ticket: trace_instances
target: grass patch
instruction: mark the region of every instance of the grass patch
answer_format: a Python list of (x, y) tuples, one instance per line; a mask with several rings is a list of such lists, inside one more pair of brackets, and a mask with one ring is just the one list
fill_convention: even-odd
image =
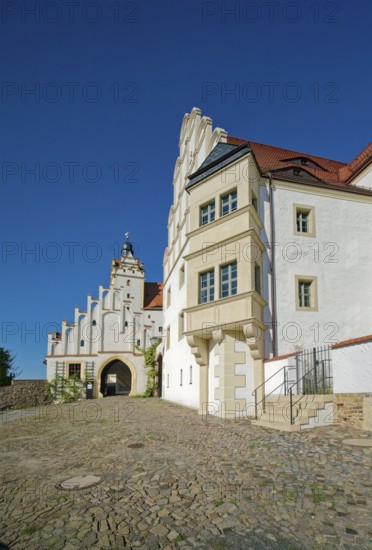
[(31, 525), (29, 526), (28, 526), (23, 530), (23, 534), (28, 535), (32, 535), (32, 534), (41, 530), (41, 526)]

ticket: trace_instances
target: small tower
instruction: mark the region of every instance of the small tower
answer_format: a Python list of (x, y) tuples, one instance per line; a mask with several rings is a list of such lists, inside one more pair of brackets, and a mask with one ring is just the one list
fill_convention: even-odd
[(133, 248), (132, 243), (129, 242), (129, 232), (126, 232), (125, 235), (125, 242), (122, 248), (122, 257), (126, 257), (131, 256), (133, 257)]

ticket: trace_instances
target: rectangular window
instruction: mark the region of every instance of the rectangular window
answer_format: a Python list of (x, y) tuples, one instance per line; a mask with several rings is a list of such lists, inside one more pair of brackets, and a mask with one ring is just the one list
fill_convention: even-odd
[(192, 376), (193, 372), (192, 370), (192, 366), (190, 366), (189, 374), (190, 382), (188, 383), (192, 384)]
[(169, 307), (171, 303), (171, 288), (169, 288), (167, 292), (167, 307)]
[(299, 303), (300, 307), (311, 307), (311, 283), (309, 282), (300, 282), (299, 285)]
[(215, 286), (214, 275), (214, 269), (206, 272), (199, 274), (199, 303), (205, 303), (214, 300), (214, 290)]
[(211, 201), (211, 202), (205, 205), (200, 208), (200, 225), (205, 225), (215, 220), (215, 201)]
[(160, 325), (158, 329), (159, 333), (162, 333), (163, 329), (162, 325), (161, 327)]
[(81, 379), (81, 363), (70, 363), (68, 366), (68, 372), (69, 378), (71, 377), (75, 377), (79, 379)]
[(237, 191), (235, 190), (221, 197), (221, 216), (224, 216), (236, 210), (237, 208)]
[(294, 234), (300, 236), (315, 237), (315, 208), (301, 205), (294, 205)]
[(309, 212), (302, 211), (298, 211), (296, 220), (297, 226), (297, 232), (302, 233), (308, 233), (309, 231)]
[(220, 297), (223, 298), (237, 294), (237, 264), (236, 262), (229, 264), (224, 266), (220, 267)]
[(297, 295), (296, 299), (297, 303), (297, 309), (302, 310), (317, 311), (318, 308), (317, 303), (317, 277), (312, 277), (296, 276), (296, 284), (297, 286), (296, 291)]

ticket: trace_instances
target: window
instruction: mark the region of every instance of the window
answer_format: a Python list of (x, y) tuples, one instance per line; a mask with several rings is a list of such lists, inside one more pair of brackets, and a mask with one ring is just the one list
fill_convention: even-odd
[(158, 329), (159, 333), (162, 333), (163, 329), (162, 325), (161, 327), (160, 325)]
[(255, 276), (255, 289), (260, 295), (261, 293), (261, 269), (259, 265), (255, 265), (254, 278)]
[(183, 384), (183, 369), (180, 369), (180, 386), (184, 385)]
[(205, 225), (215, 220), (215, 201), (213, 201), (205, 205), (200, 208), (200, 226)]
[(190, 378), (190, 382), (188, 383), (192, 384), (192, 366), (190, 366), (189, 374)]
[(68, 366), (68, 374), (69, 378), (74, 377), (81, 379), (81, 363), (70, 363)]
[(302, 307), (310, 307), (311, 305), (311, 283), (309, 282), (305, 282), (301, 281), (299, 284), (299, 306)]
[(127, 299), (130, 299), (130, 294), (127, 294)]
[(298, 310), (317, 311), (317, 281), (316, 277), (312, 277), (296, 276), (296, 295), (297, 308)]
[(180, 289), (183, 285), (185, 280), (185, 268), (184, 264), (183, 264), (180, 269), (179, 274), (179, 287)]
[(220, 297), (223, 298), (237, 294), (237, 264), (235, 261), (234, 263), (228, 264), (220, 268)]
[(221, 198), (221, 216), (224, 216), (236, 210), (237, 208), (237, 191), (235, 190), (222, 197)]
[(297, 214), (296, 220), (297, 228), (297, 232), (304, 233), (308, 233), (309, 231), (309, 212), (302, 211), (298, 211)]
[(82, 347), (86, 346), (85, 345), (85, 344), (84, 340), (81, 340), (80, 345)]
[(96, 320), (93, 320), (92, 322), (92, 326), (96, 326)]
[(169, 388), (169, 374), (167, 374), (167, 388)]
[(127, 281), (127, 286), (130, 286), (131, 285), (131, 281), (129, 278)]
[(300, 236), (306, 236), (315, 237), (315, 211), (314, 207), (310, 207), (299, 205), (294, 205), (294, 234)]
[(185, 329), (184, 324), (185, 320), (184, 313), (181, 313), (179, 316), (179, 328), (178, 339), (180, 340), (183, 338), (184, 334), (183, 334)]
[(199, 303), (205, 303), (214, 300), (214, 270), (212, 270), (199, 274)]
[(169, 307), (171, 303), (171, 288), (168, 288), (167, 295), (167, 307)]

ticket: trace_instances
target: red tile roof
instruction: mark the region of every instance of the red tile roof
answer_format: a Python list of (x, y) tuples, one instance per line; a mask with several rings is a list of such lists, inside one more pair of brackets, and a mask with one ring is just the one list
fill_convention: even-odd
[(372, 341), (372, 335), (367, 335), (367, 336), (351, 339), (343, 341), (340, 342), (332, 345), (332, 349), (336, 349), (342, 347), (353, 345), (360, 343)]
[(144, 310), (161, 310), (163, 306), (163, 284), (158, 282), (144, 282)]
[[(335, 186), (346, 188), (350, 188), (350, 182), (359, 171), (372, 161), (372, 142), (349, 164), (309, 154), (268, 145), (230, 136), (227, 136), (227, 143), (239, 146), (246, 143), (251, 149), (262, 174), (266, 174), (271, 171), (275, 177), (287, 179), (285, 170), (291, 168), (298, 168), (303, 172), (307, 172), (309, 176), (315, 178), (321, 182)], [(303, 165), (290, 161), (298, 158), (305, 158), (317, 165), (316, 167)], [(295, 175), (291, 174), (289, 179), (296, 179)], [(304, 178), (299, 178), (300, 182)]]
[(352, 179), (366, 166), (372, 161), (372, 141), (365, 148), (355, 159), (345, 166), (339, 170), (339, 176), (343, 181), (347, 182)]

